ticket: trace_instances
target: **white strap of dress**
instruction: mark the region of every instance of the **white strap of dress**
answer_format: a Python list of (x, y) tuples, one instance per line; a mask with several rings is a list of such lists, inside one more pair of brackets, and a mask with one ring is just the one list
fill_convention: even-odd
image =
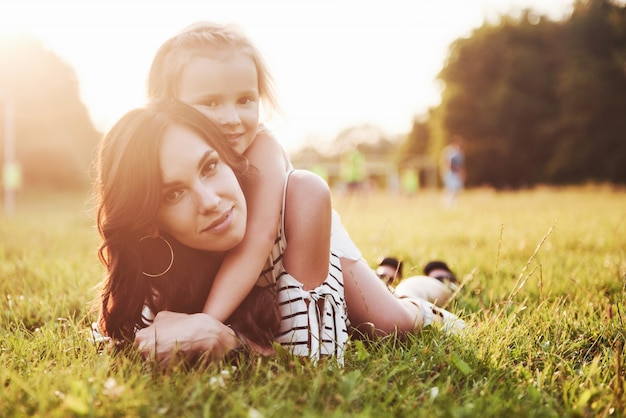
[(287, 170), (284, 187), (283, 192), (283, 196), (281, 212), (281, 221), (280, 229), (281, 227), (281, 232), (284, 237), (285, 225), (285, 215), (287, 196), (287, 188), (290, 176), (294, 171), (294, 170), (295, 169), (291, 168)]

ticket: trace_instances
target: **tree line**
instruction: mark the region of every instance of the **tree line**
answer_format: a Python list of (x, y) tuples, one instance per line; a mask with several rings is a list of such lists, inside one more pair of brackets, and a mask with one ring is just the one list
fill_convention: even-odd
[[(570, 16), (555, 22), (528, 9), (520, 17), (502, 16), (497, 23), (485, 23), (466, 38), (459, 39), (451, 44), (447, 61), (438, 75), (444, 86), (441, 103), (413, 121), (413, 128), (404, 140), (397, 141), (382, 137), (375, 143), (365, 144), (368, 151), (393, 161), (403, 171), (416, 161), (437, 161), (442, 148), (453, 135), (462, 135), (465, 139), (469, 186), (488, 185), (500, 188), (517, 188), (540, 184), (573, 184), (591, 181), (626, 184), (626, 7), (609, 0), (576, 0)], [(89, 183), (89, 166), (101, 134), (94, 128), (86, 108), (80, 99), (78, 79), (73, 69), (35, 38), (0, 40), (0, 98), (11, 97), (14, 105), (15, 154), (23, 169), (24, 183), (36, 186), (62, 188), (86, 187)], [(326, 155), (306, 149), (292, 156), (295, 165), (316, 155), (322, 163), (338, 159), (339, 155)], [(5, 142), (4, 100), (0, 100), (0, 141)]]
[(13, 117), (11, 123), (13, 127), (14, 157), (20, 164), (24, 185), (36, 188), (75, 189), (89, 187), (89, 170), (96, 146), (101, 134), (95, 129), (85, 106), (80, 99), (79, 82), (74, 69), (53, 52), (46, 49), (38, 39), (24, 36), (0, 39), (0, 138), (1, 142), (0, 155), (4, 163), (7, 106), (11, 106)]
[(425, 118), (416, 120), (412, 131), (401, 148), (399, 159), (401, 163), (418, 154), (430, 154), (434, 159), (452, 135), (459, 134), (465, 138), (469, 185), (489, 185), (501, 188), (520, 188), (542, 183), (553, 184), (573, 184), (591, 181), (626, 184), (626, 8), (607, 0), (580, 0), (575, 2), (571, 15), (561, 21), (552, 21), (527, 9), (519, 19), (504, 15), (497, 24), (484, 23), (467, 38), (458, 39), (450, 46), (448, 60), (438, 76), (445, 86), (440, 105), (430, 110)]

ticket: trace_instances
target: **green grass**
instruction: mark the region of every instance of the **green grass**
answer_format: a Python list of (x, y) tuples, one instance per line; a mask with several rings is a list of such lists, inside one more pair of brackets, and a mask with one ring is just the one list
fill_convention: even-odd
[(335, 204), (352, 236), (372, 265), (382, 255), (395, 254), (405, 259), (406, 269), (417, 273), (428, 259), (445, 259), (465, 282), (451, 309), (461, 314), (471, 327), (465, 336), (446, 336), (434, 327), (400, 342), (390, 338), (369, 342), (352, 341), (343, 370), (324, 363), (317, 366), (282, 354), (269, 358), (241, 358), (235, 368), (225, 365), (159, 370), (136, 358), (100, 353), (89, 341), (88, 324), (96, 318), (90, 310), (103, 271), (95, 255), (98, 239), (84, 195), (21, 195), (14, 217), (0, 216), (0, 416), (216, 416), (266, 417), (285, 416), (563, 417), (624, 416), (626, 400), (624, 345), (626, 266), (626, 192), (604, 186), (497, 193), (486, 190), (466, 191), (456, 208), (443, 211), (438, 194), (426, 193), (410, 198), (374, 195), (350, 199), (336, 195)]

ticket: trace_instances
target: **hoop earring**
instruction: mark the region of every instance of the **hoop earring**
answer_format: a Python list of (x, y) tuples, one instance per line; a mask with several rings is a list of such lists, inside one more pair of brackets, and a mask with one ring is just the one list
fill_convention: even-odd
[[(166, 274), (170, 270), (173, 265), (174, 258), (174, 254), (173, 249), (171, 245), (165, 238), (160, 235), (156, 238), (160, 238), (167, 246), (169, 250), (171, 259), (169, 264), (166, 269), (162, 272), (158, 274), (153, 274), (142, 271), (142, 274), (148, 277), (153, 278), (157, 278), (162, 276)], [(140, 243), (145, 240), (148, 239), (153, 239), (153, 238), (149, 236), (145, 236), (139, 240)]]

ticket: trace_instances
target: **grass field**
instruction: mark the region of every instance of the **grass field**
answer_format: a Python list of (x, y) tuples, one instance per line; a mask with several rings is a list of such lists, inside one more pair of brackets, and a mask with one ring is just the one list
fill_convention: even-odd
[(96, 316), (89, 310), (102, 269), (95, 255), (98, 239), (89, 205), (83, 195), (21, 195), (15, 216), (0, 218), (0, 416), (150, 416), (279, 417), (296, 416), (503, 417), (624, 416), (626, 409), (624, 343), (626, 268), (626, 191), (593, 186), (498, 193), (486, 190), (467, 191), (454, 209), (442, 210), (438, 194), (427, 193), (410, 198), (375, 195), (355, 198), (335, 197), (335, 204), (353, 238), (372, 265), (381, 255), (398, 254), (415, 273), (430, 259), (445, 259), (465, 282), (450, 310), (461, 314), (471, 327), (463, 336), (448, 336), (433, 327), (400, 342), (390, 338), (371, 342), (353, 341), (348, 350), (344, 369), (327, 364), (316, 365), (284, 355), (241, 359), (237, 366), (223, 365), (186, 369), (181, 366), (165, 372), (135, 358), (101, 353), (89, 342), (88, 325)]

